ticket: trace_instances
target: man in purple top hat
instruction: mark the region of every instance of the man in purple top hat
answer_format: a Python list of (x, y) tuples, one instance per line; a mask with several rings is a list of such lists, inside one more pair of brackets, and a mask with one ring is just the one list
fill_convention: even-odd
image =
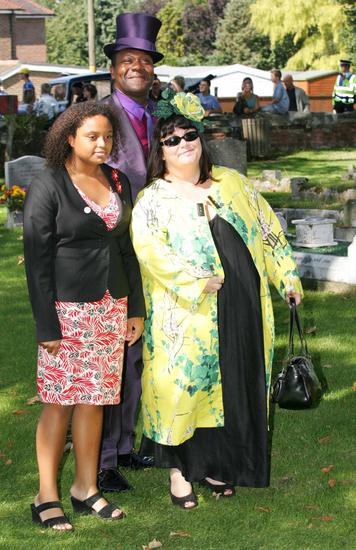
[[(143, 13), (123, 13), (116, 18), (116, 42), (104, 46), (104, 52), (111, 60), (111, 74), (114, 82), (115, 90), (106, 101), (115, 110), (119, 123), (119, 146), (118, 161), (109, 163), (112, 167), (117, 168), (129, 177), (133, 202), (146, 181), (146, 166), (153, 126), (152, 113), (155, 107), (148, 95), (154, 76), (154, 63), (163, 59), (163, 55), (156, 51), (155, 42), (161, 23), (157, 18)], [(135, 469), (152, 466), (153, 458), (140, 456), (133, 451), (135, 420), (141, 393), (142, 345), (139, 340), (135, 345), (127, 349), (122, 390), (122, 402), (118, 405), (105, 407), (102, 443), (98, 479), (99, 487), (105, 491), (121, 491), (132, 487), (118, 469), (118, 465), (130, 466)]]

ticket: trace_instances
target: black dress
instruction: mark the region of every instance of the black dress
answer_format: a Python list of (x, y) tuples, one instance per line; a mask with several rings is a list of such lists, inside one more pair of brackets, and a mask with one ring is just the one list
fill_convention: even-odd
[(197, 428), (191, 438), (178, 446), (161, 445), (143, 436), (141, 452), (155, 456), (155, 466), (181, 469), (186, 481), (196, 481), (207, 477), (241, 486), (256, 487), (266, 487), (269, 483), (269, 464), (267, 426), (266, 392), (262, 319), (260, 300), (260, 279), (248, 249), (240, 236), (231, 225), (219, 216), (215, 216), (210, 225), (214, 241), (225, 272), (225, 281), (218, 295), (218, 314), (220, 361), (222, 380), (224, 415), (224, 428)]

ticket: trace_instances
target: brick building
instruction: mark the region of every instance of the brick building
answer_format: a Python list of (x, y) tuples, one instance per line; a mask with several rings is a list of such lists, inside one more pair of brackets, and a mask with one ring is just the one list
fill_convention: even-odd
[(45, 23), (45, 19), (54, 15), (54, 12), (37, 4), (31, 0), (0, 0), (0, 62), (14, 60), (26, 63), (30, 62), (35, 63), (46, 63)]

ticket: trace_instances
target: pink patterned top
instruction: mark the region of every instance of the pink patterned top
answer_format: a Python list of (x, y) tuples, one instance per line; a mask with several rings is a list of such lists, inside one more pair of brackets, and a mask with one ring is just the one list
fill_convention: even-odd
[(110, 198), (109, 203), (106, 207), (102, 207), (90, 199), (77, 185), (73, 183), (73, 184), (83, 199), (94, 212), (102, 218), (105, 222), (108, 230), (112, 230), (116, 226), (118, 218), (120, 215), (120, 207), (116, 199), (115, 195), (110, 186)]

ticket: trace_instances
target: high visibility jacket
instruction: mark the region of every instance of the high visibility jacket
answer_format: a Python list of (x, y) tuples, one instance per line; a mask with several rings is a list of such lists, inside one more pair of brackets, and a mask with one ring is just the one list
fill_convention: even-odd
[(342, 103), (348, 105), (352, 105), (355, 103), (356, 89), (356, 75), (351, 73), (347, 73), (344, 75), (338, 75), (334, 86), (333, 93), (333, 105)]

